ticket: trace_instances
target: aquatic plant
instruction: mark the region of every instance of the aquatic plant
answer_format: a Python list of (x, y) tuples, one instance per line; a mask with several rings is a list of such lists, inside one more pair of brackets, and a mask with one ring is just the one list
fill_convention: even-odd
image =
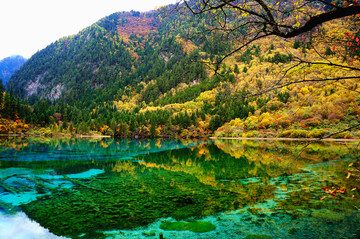
[(199, 233), (211, 231), (215, 229), (216, 228), (212, 223), (204, 221), (197, 221), (185, 222), (179, 221), (181, 222), (163, 222), (160, 226), (161, 229), (166, 230), (171, 230), (182, 231), (186, 230), (194, 232), (199, 232)]

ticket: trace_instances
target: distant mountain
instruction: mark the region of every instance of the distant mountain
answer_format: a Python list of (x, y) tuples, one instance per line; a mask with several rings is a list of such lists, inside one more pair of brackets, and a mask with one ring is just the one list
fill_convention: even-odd
[(0, 62), (0, 79), (4, 80), (3, 81), (4, 86), (5, 85), (15, 71), (19, 70), (22, 65), (27, 61), (27, 59), (19, 55), (14, 55), (16, 56), (12, 56), (2, 59)]

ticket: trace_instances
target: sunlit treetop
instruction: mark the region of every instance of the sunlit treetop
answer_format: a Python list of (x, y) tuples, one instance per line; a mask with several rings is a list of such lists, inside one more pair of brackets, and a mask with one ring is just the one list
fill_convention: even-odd
[(209, 27), (208, 31), (217, 31), (232, 35), (242, 44), (235, 51), (239, 50), (251, 43), (261, 38), (269, 36), (276, 36), (288, 39), (310, 31), (323, 23), (337, 19), (352, 16), (356, 22), (360, 20), (360, 7), (359, 0), (351, 0), (347, 1), (337, 0), (303, 0), (293, 1), (283, 0), (277, 1), (263, 0), (179, 0), (175, 6), (171, 6), (166, 10), (187, 10), (196, 16), (207, 16), (214, 20), (216, 24)]
[(180, 0), (177, 6), (182, 6), (188, 9), (195, 15), (204, 14), (210, 14), (217, 19), (221, 27), (225, 29), (232, 30), (240, 29), (240, 27), (256, 28), (264, 33), (263, 34), (280, 36), (286, 38), (290, 38), (310, 30), (316, 26), (322, 23), (339, 18), (360, 14), (360, 5), (357, 0), (344, 1), (318, 0), (309, 0), (289, 1), (285, 0), (275, 1), (253, 0), (204, 0), (188, 1)]

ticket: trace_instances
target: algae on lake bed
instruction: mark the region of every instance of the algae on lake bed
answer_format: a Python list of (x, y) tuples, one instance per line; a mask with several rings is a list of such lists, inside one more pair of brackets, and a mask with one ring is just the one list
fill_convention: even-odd
[(199, 232), (199, 233), (212, 231), (213, 230), (216, 228), (212, 223), (204, 221), (193, 221), (189, 222), (163, 222), (160, 226), (161, 229), (166, 230), (170, 230), (183, 231), (185, 230), (193, 232)]
[(250, 234), (246, 236), (246, 239), (271, 239), (272, 237), (268, 235), (260, 234)]
[[(57, 235), (76, 237), (85, 231), (88, 237), (99, 231), (122, 229), (130, 229), (149, 224), (162, 217), (171, 217), (179, 220), (191, 217), (198, 217), (210, 215), (218, 212), (238, 209), (247, 204), (253, 204), (271, 197), (274, 187), (264, 185), (260, 190), (249, 191), (248, 187), (255, 186), (251, 184), (244, 186), (244, 192), (250, 193), (241, 195), (237, 192), (227, 191), (221, 191), (208, 185), (204, 185), (192, 176), (181, 172), (173, 172), (161, 169), (146, 168), (139, 166), (135, 169), (122, 174), (114, 173), (104, 174), (76, 185), (72, 190), (61, 190), (51, 196), (45, 196), (38, 200), (22, 206), (27, 215), (41, 224)], [(95, 189), (101, 188), (106, 193)]]

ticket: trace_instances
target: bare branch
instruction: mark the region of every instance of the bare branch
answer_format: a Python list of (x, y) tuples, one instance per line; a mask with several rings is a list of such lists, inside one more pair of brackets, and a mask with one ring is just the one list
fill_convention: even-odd
[(236, 49), (232, 51), (224, 56), (218, 61), (216, 63), (215, 74), (219, 69), (221, 64), (224, 60), (230, 56), (246, 47), (253, 42), (265, 37), (269, 36), (271, 34), (263, 34), (265, 35), (257, 36), (247, 42)]
[(358, 68), (350, 66), (337, 64), (329, 61), (330, 62), (313, 62), (302, 60), (300, 61), (305, 64), (318, 65), (327, 65), (337, 67), (344, 69), (352, 70), (356, 71), (360, 71), (360, 68)]
[(250, 94), (242, 97), (247, 98), (258, 96), (266, 93), (269, 92), (291, 85), (296, 84), (310, 82), (321, 82), (336, 81), (354, 79), (360, 79), (360, 76), (349, 76), (347, 77), (328, 78), (316, 79), (312, 79), (295, 81), (289, 82), (279, 85), (274, 85), (274, 86), (267, 89), (261, 91), (261, 92), (253, 94)]
[(360, 14), (360, 5), (351, 5), (351, 6), (340, 8), (317, 15), (312, 17), (301, 27), (287, 33), (280, 33), (274, 32), (273, 34), (283, 38), (291, 38), (302, 34), (311, 30), (317, 26), (321, 24), (332, 20), (337, 19), (348, 16), (357, 15), (355, 14)]

